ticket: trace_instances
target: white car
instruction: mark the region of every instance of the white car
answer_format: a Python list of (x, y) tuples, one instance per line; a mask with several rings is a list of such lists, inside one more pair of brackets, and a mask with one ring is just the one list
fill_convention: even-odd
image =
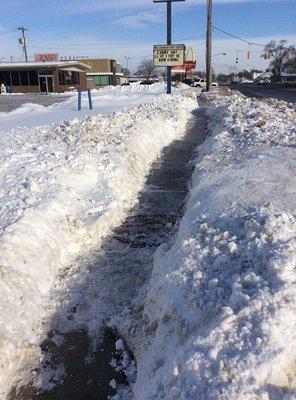
[[(207, 82), (205, 78), (199, 78), (195, 80), (192, 85), (194, 87), (202, 87), (200, 88), (204, 89), (206, 88), (206, 84)], [(212, 82), (211, 86), (218, 86), (218, 83), (216, 82)]]

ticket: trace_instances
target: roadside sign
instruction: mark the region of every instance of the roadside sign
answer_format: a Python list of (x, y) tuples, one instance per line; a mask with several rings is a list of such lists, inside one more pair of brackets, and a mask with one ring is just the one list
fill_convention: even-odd
[(186, 67), (185, 69), (184, 65), (182, 65), (180, 66), (172, 67), (172, 72), (178, 74), (185, 74), (186, 72)]
[(173, 44), (169, 45), (153, 45), (153, 59), (155, 67), (170, 67), (183, 65), (185, 57), (185, 44)]

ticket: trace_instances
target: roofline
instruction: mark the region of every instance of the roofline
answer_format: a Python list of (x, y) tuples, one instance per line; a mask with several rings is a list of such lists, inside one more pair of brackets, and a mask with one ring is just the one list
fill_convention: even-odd
[(82, 62), (76, 61), (72, 60), (74, 61), (60, 62), (22, 62), (18, 63), (14, 62), (10, 63), (0, 63), (0, 70), (23, 70), (27, 69), (58, 68), (65, 68), (74, 67), (74, 66), (86, 71), (91, 69), (91, 67)]
[[(86, 75), (89, 76), (100, 76), (104, 75), (113, 76), (113, 73), (111, 72), (87, 72)], [(115, 73), (116, 76), (123, 76), (123, 73)]]

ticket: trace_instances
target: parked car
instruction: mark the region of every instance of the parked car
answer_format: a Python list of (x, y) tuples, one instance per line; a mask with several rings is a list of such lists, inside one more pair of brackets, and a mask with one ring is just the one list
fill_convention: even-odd
[[(202, 87), (200, 88), (204, 89), (206, 88), (206, 84), (207, 82), (205, 78), (197, 78), (199, 79), (195, 79), (192, 85), (194, 87)], [(218, 86), (218, 83), (213, 81), (211, 85), (215, 87), (216, 86)]]
[(271, 79), (270, 74), (266, 73), (264, 73), (258, 76), (253, 80), (253, 84), (262, 85), (266, 85), (270, 83), (271, 81)]
[(186, 84), (190, 86), (192, 86), (194, 82), (193, 83), (193, 79), (186, 78), (188, 79), (184, 79), (183, 78), (182, 83)]
[(293, 76), (285, 77), (281, 84), (283, 85), (281, 86), (288, 87), (296, 87), (296, 74)]

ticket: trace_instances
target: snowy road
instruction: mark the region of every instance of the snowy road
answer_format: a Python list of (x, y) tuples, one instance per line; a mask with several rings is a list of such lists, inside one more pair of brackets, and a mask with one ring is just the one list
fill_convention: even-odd
[[(194, 111), (187, 128), (187, 132), (183, 139), (174, 141), (171, 145), (165, 148), (161, 157), (153, 164), (145, 185), (138, 197), (138, 205), (133, 209), (120, 227), (114, 230), (95, 253), (77, 261), (77, 267), (86, 263), (89, 274), (72, 287), (69, 294), (63, 294), (67, 300), (52, 318), (52, 331), (48, 339), (42, 346), (45, 361), (38, 379), (46, 379), (51, 369), (63, 364), (63, 382), (50, 392), (40, 393), (33, 387), (27, 387), (11, 395), (11, 400), (29, 400), (33, 399), (44, 400), (61, 400), (65, 399), (77, 400), (83, 398), (104, 399), (115, 391), (108, 384), (114, 378), (119, 382), (121, 378), (110, 366), (111, 359), (114, 355), (114, 341), (109, 335), (93, 355), (88, 337), (83, 329), (77, 329), (77, 325), (82, 327), (88, 324), (91, 318), (102, 320), (107, 325), (115, 326), (119, 332), (123, 332), (129, 348), (139, 347), (133, 341), (144, 327), (145, 323), (142, 315), (141, 300), (145, 294), (145, 284), (150, 277), (154, 254), (159, 245), (166, 242), (175, 230), (182, 215), (188, 191), (188, 186), (194, 166), (190, 161), (195, 155), (196, 146), (204, 141), (206, 134), (204, 112), (202, 108)], [(73, 320), (73, 331), (64, 335), (61, 331), (66, 319), (68, 325)], [(98, 296), (91, 310), (86, 310), (86, 304), (97, 290)], [(77, 317), (77, 310), (85, 308), (86, 312)], [(49, 362), (49, 349), (53, 357)], [(60, 338), (58, 345), (56, 337)]]

